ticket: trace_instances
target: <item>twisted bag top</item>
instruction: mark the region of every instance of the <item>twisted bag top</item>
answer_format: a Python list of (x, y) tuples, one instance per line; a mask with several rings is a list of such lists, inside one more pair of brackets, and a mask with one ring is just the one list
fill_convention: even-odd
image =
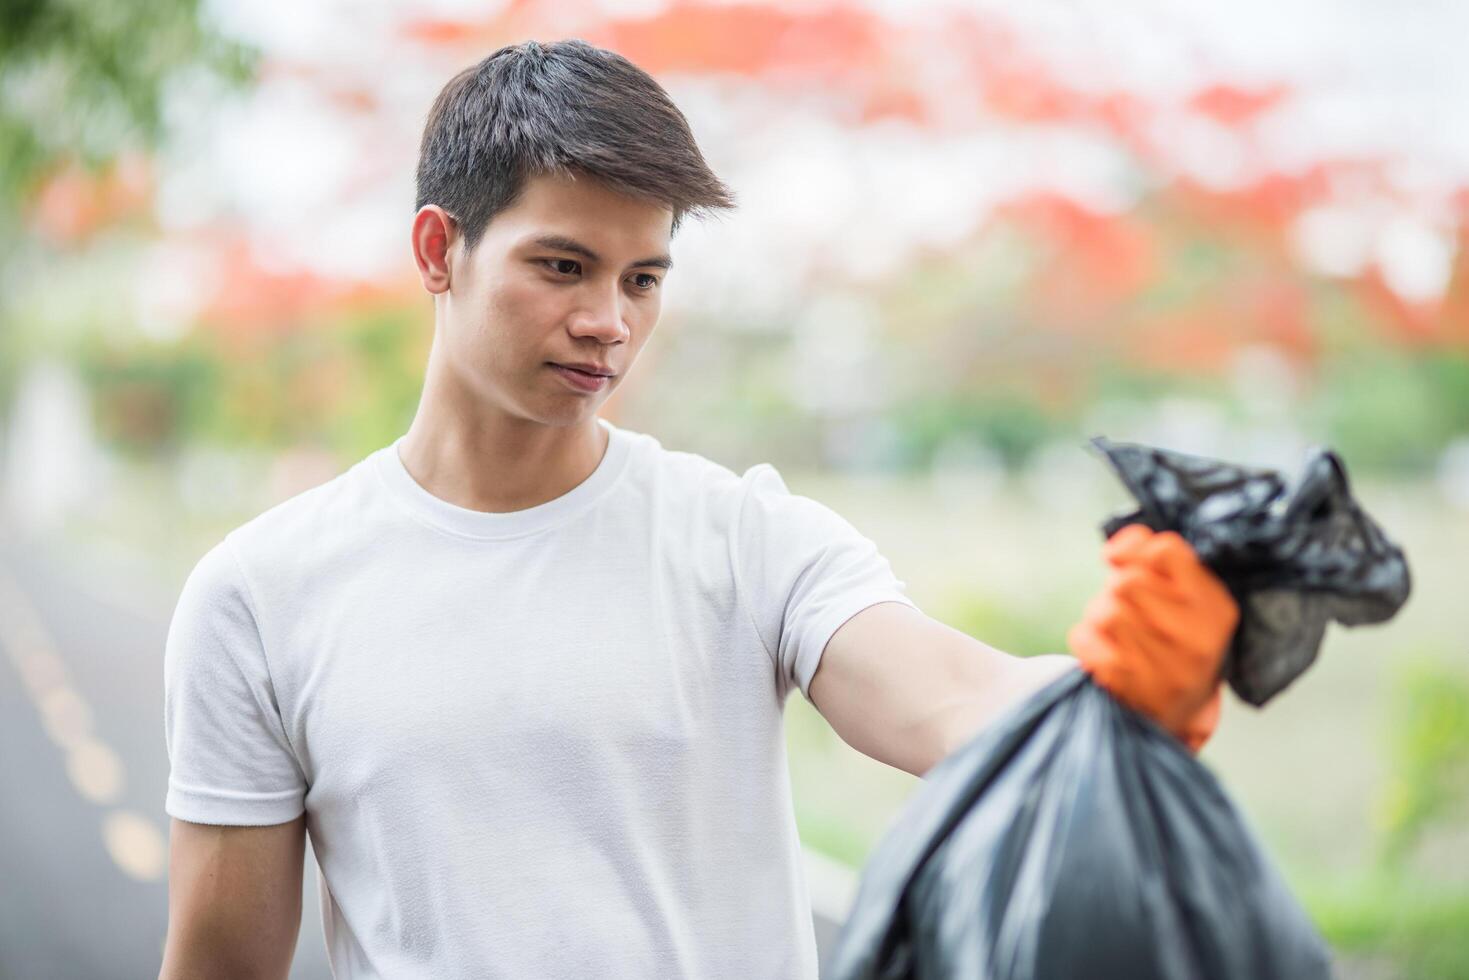
[(1316, 658), (1329, 619), (1347, 626), (1384, 622), (1395, 614), (1410, 594), (1410, 576), (1404, 554), (1352, 498), (1343, 461), (1331, 450), (1317, 446), (1309, 452), (1301, 478), (1287, 498), (1285, 481), (1277, 472), (1131, 443), (1114, 442), (1099, 436), (1089, 441), (1105, 457), (1140, 506), (1136, 511), (1108, 519), (1101, 527), (1107, 538), (1131, 522), (1179, 533), (1232, 592), (1242, 614), (1225, 663), (1225, 678), (1239, 697), (1256, 706), (1262, 705), (1302, 674)]

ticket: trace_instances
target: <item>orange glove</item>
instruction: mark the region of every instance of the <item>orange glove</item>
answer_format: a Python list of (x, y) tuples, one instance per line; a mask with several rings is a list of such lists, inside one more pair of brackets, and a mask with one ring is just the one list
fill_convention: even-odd
[(1089, 603), (1082, 618), (1067, 634), (1068, 646), (1097, 683), (1124, 704), (1152, 718), (1197, 753), (1217, 725), (1221, 704), (1220, 671), (1239, 619), (1239, 607), (1225, 586), (1199, 559), (1184, 537), (1173, 531), (1155, 532), (1141, 524), (1129, 524), (1117, 532), (1103, 545), (1103, 557), (1112, 567), (1102, 590)]

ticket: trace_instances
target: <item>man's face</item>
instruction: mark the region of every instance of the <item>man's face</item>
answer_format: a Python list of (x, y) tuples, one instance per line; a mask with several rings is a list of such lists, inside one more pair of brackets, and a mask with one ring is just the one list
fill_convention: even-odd
[[(443, 301), (448, 362), (468, 389), (513, 416), (556, 426), (573, 426), (591, 417), (623, 379), (657, 323), (671, 236), (671, 210), (616, 193), (589, 177), (534, 176), (527, 181), (521, 200), (492, 219), (479, 243), (466, 261), (461, 237), (451, 245), (452, 283)], [(552, 364), (592, 364), (614, 374), (595, 385), (581, 385)]]

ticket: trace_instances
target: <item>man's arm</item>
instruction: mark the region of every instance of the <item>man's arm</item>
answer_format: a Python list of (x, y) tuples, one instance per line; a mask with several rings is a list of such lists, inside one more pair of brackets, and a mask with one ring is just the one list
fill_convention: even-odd
[(1021, 658), (999, 651), (900, 602), (884, 602), (868, 607), (846, 621), (830, 638), (808, 687), (813, 704), (846, 743), (866, 755), (920, 777), (1007, 708), (1078, 664), (1074, 657), (1060, 654)]
[(1087, 671), (1095, 682), (1121, 703), (1151, 718), (1196, 753), (1218, 723), (1222, 669), (1241, 613), (1228, 588), (1202, 562), (1182, 535), (1134, 524), (1117, 531), (1102, 547), (1111, 571), (1079, 622), (1067, 634), (1067, 645), (1081, 660), (1064, 655), (1019, 658), (1004, 654), (899, 602), (880, 602), (851, 617), (829, 639), (808, 688), (812, 702), (847, 743), (867, 755), (920, 776), (1010, 706), (1074, 666)]
[(266, 826), (214, 826), (173, 819), (170, 832), (169, 921), (160, 980), (191, 980), (208, 977), (246, 980), (287, 978), (299, 932), (305, 843), (305, 814), (288, 823)]

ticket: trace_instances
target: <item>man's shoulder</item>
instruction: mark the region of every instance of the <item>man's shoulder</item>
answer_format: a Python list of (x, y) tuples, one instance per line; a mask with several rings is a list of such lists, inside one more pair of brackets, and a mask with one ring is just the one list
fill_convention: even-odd
[(698, 451), (665, 447), (660, 440), (650, 435), (638, 433), (645, 442), (646, 455), (643, 469), (657, 472), (660, 477), (698, 492), (709, 493), (731, 492), (738, 494), (763, 472), (773, 468), (767, 463), (759, 463), (739, 471)]
[(700, 513), (719, 512), (732, 517), (738, 510), (752, 480), (767, 464), (758, 464), (740, 472), (728, 465), (695, 450), (666, 448), (658, 440), (650, 438), (640, 465), (634, 468), (642, 480), (650, 489), (656, 484), (657, 491), (652, 498), (661, 509), (675, 506)]
[(277, 502), (225, 535), (241, 562), (249, 566), (259, 562), (298, 561), (306, 555), (332, 549), (334, 542), (344, 537), (358, 537), (363, 528), (367, 509), (373, 505), (368, 482), (372, 477), (369, 456), (358, 461), (336, 476)]

